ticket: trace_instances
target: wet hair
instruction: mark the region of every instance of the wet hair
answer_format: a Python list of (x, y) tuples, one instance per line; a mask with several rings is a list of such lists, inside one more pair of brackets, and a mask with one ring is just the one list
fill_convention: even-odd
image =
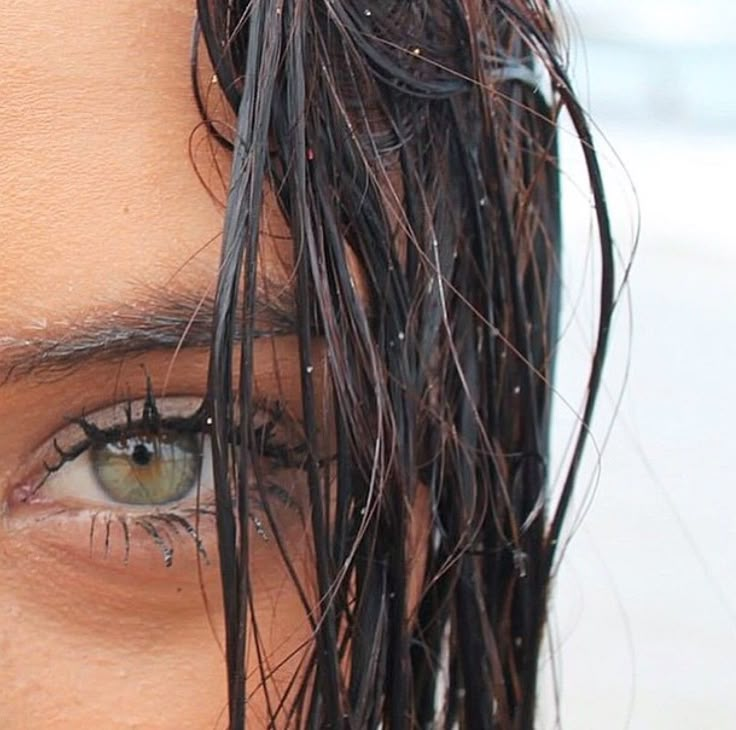
[[(259, 237), (265, 189), (272, 189), (293, 236), (296, 320), (300, 357), (309, 529), (319, 601), (309, 606), (314, 635), (298, 675), (270, 711), (269, 726), (323, 728), (533, 728), (538, 659), (547, 613), (548, 590), (563, 519), (572, 493), (600, 378), (613, 299), (612, 250), (603, 191), (591, 137), (560, 60), (552, 13), (544, 0), (199, 0), (194, 49), (206, 47), (219, 89), (235, 117), (230, 131), (209, 108), (200, 72), (205, 55), (193, 53), (195, 95), (212, 138), (233, 151), (210, 361), (208, 403), (212, 420), (217, 522), (225, 616), (230, 728), (245, 725), (245, 645), (254, 617), (249, 608), (249, 498), (244, 497), (253, 457), (246, 445), (253, 430), (252, 362)], [(568, 472), (554, 502), (547, 491), (548, 437), (560, 285), (560, 214), (557, 127), (563, 109), (573, 122), (587, 163), (601, 241), (600, 320), (580, 426)], [(316, 337), (325, 344), (336, 454), (328, 467), (320, 460), (317, 443), (325, 416), (316, 406), (311, 357)], [(410, 612), (408, 539), (415, 500), (428, 497), (430, 508), (419, 604)], [(353, 261), (361, 271), (362, 286), (355, 286)]]

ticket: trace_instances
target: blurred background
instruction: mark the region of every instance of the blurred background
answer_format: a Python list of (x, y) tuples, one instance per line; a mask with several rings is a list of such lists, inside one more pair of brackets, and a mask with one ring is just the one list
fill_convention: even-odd
[[(567, 548), (556, 580), (549, 642), (545, 652), (541, 727), (569, 730), (658, 729), (727, 730), (736, 726), (736, 441), (733, 421), (736, 417), (736, 248), (731, 216), (736, 204), (736, 3), (719, 0), (570, 0), (563, 8), (571, 72), (597, 131), (596, 140), (603, 163), (620, 260), (627, 263), (639, 238), (628, 287), (622, 292), (606, 378), (585, 467), (569, 523)], [(573, 133), (562, 138), (567, 251), (563, 349), (559, 363), (552, 476), (564, 467), (570, 436), (583, 399), (579, 386), (590, 358), (597, 263), (591, 203)]]

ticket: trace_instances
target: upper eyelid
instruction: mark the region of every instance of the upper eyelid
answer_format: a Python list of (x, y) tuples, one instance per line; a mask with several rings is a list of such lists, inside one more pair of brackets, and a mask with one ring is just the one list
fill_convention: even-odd
[[(109, 443), (121, 441), (130, 436), (145, 433), (146, 420), (134, 419), (126, 413), (126, 422), (122, 426), (116, 423), (106, 428), (100, 428), (85, 417), (76, 418), (70, 420), (80, 428), (91, 445)], [(162, 417), (156, 426), (165, 430), (179, 432), (197, 432), (202, 431), (207, 422), (206, 413), (202, 406), (189, 416), (176, 416)]]
[[(129, 405), (133, 410), (131, 419), (133, 428), (141, 425), (141, 417), (138, 413), (138, 409), (142, 410), (145, 398), (133, 400), (122, 400), (106, 407), (97, 409), (91, 413), (80, 412), (78, 415), (65, 417), (66, 425), (56, 431), (52, 437), (46, 437), (41, 446), (52, 445), (55, 439), (61, 446), (71, 447), (74, 443), (81, 442), (85, 437), (89, 438), (81, 424), (83, 422), (98, 430), (101, 435), (109, 435), (111, 440), (118, 433), (124, 432), (129, 424), (125, 408)], [(195, 418), (202, 408), (202, 399), (192, 396), (168, 396), (155, 400), (160, 411), (163, 425), (181, 419), (185, 420)]]
[[(47, 473), (58, 471), (63, 465), (72, 461), (96, 444), (115, 443), (144, 432), (142, 416), (133, 417), (129, 409), (135, 406), (141, 409), (145, 407), (145, 398), (134, 401), (123, 401), (89, 415), (69, 418), (69, 425), (57, 433), (46, 446), (48, 451), (53, 451), (59, 457), (56, 464), (44, 463)], [(199, 432), (206, 434), (209, 421), (203, 400), (199, 400), (197, 408), (184, 415), (172, 412), (168, 415), (161, 415), (160, 426), (165, 431), (186, 433)], [(258, 435), (271, 431), (281, 422), (290, 429), (300, 425), (288, 412), (277, 404), (270, 404), (265, 400), (256, 401), (256, 416), (268, 415), (268, 420), (256, 428)], [(262, 455), (280, 459), (287, 467), (296, 465), (292, 459), (293, 454), (302, 455), (306, 450), (304, 442), (296, 443), (290, 438), (277, 443), (262, 441)], [(157, 407), (162, 406), (168, 410), (172, 409), (172, 401), (181, 402), (185, 400), (191, 403), (193, 399), (174, 396), (168, 396), (155, 401)], [(100, 426), (95, 421), (101, 420), (102, 416), (108, 416), (110, 420), (108, 426)], [(124, 421), (114, 415), (122, 405)], [(77, 433), (77, 437), (71, 437), (69, 433)]]

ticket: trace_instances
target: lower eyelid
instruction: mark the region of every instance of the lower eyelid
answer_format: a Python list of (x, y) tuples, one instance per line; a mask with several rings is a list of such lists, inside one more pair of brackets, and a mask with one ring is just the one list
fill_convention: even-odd
[(36, 553), (43, 559), (57, 560), (61, 563), (72, 563), (79, 572), (86, 566), (116, 572), (122, 569), (133, 576), (150, 573), (159, 575), (161, 569), (166, 569), (166, 575), (179, 578), (196, 576), (198, 564), (204, 567), (216, 564), (216, 534), (213, 511), (202, 510), (197, 519), (176, 513), (143, 514), (135, 515), (103, 510), (85, 510), (61, 508), (48, 505), (35, 506), (23, 505), (5, 521), (8, 533), (18, 535), (25, 551), (30, 554)]
[[(54, 550), (62, 550), (65, 556), (77, 555), (79, 560), (91, 561), (108, 569), (120, 566), (136, 571), (170, 567), (194, 569), (195, 564), (206, 565), (216, 563), (216, 542), (214, 495), (210, 492), (198, 505), (191, 498), (166, 510), (144, 510), (93, 508), (60, 504), (47, 501), (15, 503), (5, 517), (9, 529), (30, 534)], [(303, 506), (303, 473), (295, 470), (281, 470), (282, 479), (267, 478), (260, 488), (254, 486), (250, 493), (251, 527), (257, 540), (254, 544), (271, 545), (271, 518), (279, 528), (290, 522), (301, 531), (306, 524)]]

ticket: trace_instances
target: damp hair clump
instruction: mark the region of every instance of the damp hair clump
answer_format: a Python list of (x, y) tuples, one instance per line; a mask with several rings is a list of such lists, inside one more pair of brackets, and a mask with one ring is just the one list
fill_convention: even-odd
[[(310, 529), (320, 603), (311, 607), (314, 635), (298, 676), (270, 707), (269, 727), (355, 728), (453, 727), (528, 730), (534, 727), (538, 660), (557, 541), (576, 475), (600, 378), (613, 300), (610, 232), (592, 140), (559, 58), (551, 9), (544, 0), (199, 0), (193, 54), (195, 97), (213, 138), (233, 153), (210, 360), (208, 408), (211, 416), (218, 534), (225, 613), (230, 728), (243, 728), (248, 691), (244, 675), (246, 637), (255, 619), (249, 610), (247, 486), (251, 455), (228, 435), (241, 428), (243, 445), (253, 427), (252, 358), (260, 224), (265, 190), (271, 189), (289, 225), (294, 246), (294, 275)], [(557, 125), (566, 109), (581, 141), (596, 205), (602, 255), (599, 331), (579, 433), (560, 498), (552, 504), (547, 491), (547, 448), (560, 283), (560, 229)], [(316, 338), (326, 347), (336, 455), (328, 470), (319, 462), (316, 444), (324, 415), (316, 408), (311, 355)], [(407, 539), (417, 499), (430, 502), (425, 565), (418, 606), (409, 606)], [(205, 53), (235, 123), (228, 129), (211, 111), (200, 79)], [(354, 263), (362, 273), (360, 288), (353, 279)], [(251, 682), (269, 684), (266, 671)]]

